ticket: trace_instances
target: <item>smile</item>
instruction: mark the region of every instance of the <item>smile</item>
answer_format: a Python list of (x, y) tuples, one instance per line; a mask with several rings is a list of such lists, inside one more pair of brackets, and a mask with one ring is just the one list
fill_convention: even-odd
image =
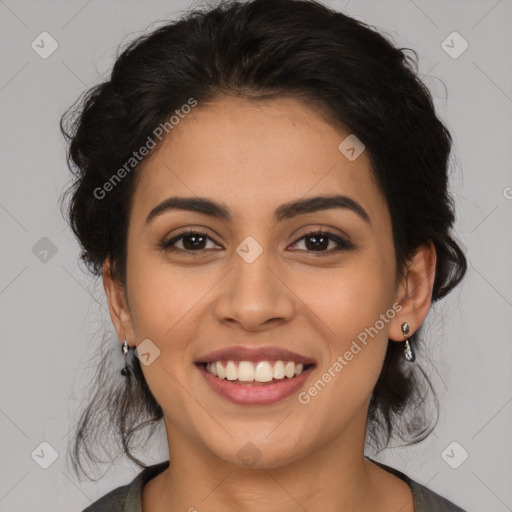
[(197, 368), (208, 385), (219, 397), (237, 405), (254, 406), (258, 405), (262, 406), (277, 403), (299, 392), (314, 369), (316, 365), (281, 361), (262, 361), (256, 362), (232, 360), (228, 361), (217, 361), (209, 363), (195, 364)]
[(246, 361), (236, 361), (230, 360), (226, 362), (218, 361), (206, 363), (205, 368), (207, 372), (216, 377), (230, 381), (265, 383), (275, 380), (291, 379), (302, 374), (304, 370), (311, 366), (291, 361)]
[(281, 401), (299, 391), (309, 377), (316, 366), (316, 361), (310, 357), (276, 346), (259, 347), (243, 346), (234, 346), (203, 354), (197, 357), (194, 363), (211, 390), (222, 398), (239, 405), (268, 405)]

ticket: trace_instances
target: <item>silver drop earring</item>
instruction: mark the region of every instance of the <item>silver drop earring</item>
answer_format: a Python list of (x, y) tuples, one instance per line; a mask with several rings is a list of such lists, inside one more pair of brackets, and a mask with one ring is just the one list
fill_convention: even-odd
[(125, 364), (124, 368), (121, 369), (121, 374), (125, 377), (127, 377), (129, 373), (129, 368), (127, 362), (127, 357), (129, 349), (126, 338), (125, 340), (124, 338), (124, 343), (122, 346), (122, 351), (124, 356)]
[(406, 322), (404, 322), (401, 327), (405, 340), (404, 356), (406, 360), (410, 362), (414, 362), (415, 360), (415, 355), (410, 344), (408, 339), (407, 336), (409, 332), (409, 324)]

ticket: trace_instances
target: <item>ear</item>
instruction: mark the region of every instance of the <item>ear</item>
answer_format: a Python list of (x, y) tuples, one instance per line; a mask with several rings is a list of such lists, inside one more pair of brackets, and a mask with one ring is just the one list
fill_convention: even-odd
[(109, 258), (106, 258), (103, 264), (102, 271), (103, 284), (108, 302), (111, 319), (113, 323), (119, 340), (123, 343), (125, 338), (130, 346), (135, 346), (135, 339), (131, 313), (129, 307), (124, 286), (113, 278), (111, 270), (111, 262)]
[(389, 338), (395, 341), (403, 341), (404, 337), (401, 326), (405, 321), (410, 325), (409, 337), (413, 335), (418, 329), (428, 314), (431, 304), (432, 293), (435, 276), (436, 262), (436, 253), (434, 245), (430, 242), (419, 247), (407, 264), (403, 279), (398, 288), (395, 300), (401, 304), (403, 309), (390, 321)]

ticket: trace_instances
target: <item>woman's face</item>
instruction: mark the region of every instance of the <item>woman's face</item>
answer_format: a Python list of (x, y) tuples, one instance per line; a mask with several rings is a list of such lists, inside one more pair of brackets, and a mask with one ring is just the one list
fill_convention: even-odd
[[(341, 443), (361, 444), (364, 439), (368, 402), (381, 369), (391, 327), (399, 333), (396, 301), (400, 300), (389, 211), (373, 177), (367, 152), (350, 151), (350, 139), (339, 147), (349, 134), (334, 128), (304, 104), (291, 98), (256, 103), (228, 97), (197, 107), (180, 121), (145, 165), (134, 196), (129, 225), (126, 292), (129, 308), (123, 328), (129, 344), (146, 343), (138, 348), (146, 381), (164, 412), (169, 444), (179, 441), (232, 464), (271, 467), (291, 462)], [(148, 221), (149, 212), (170, 198), (203, 199), (222, 207), (223, 217), (211, 206), (195, 211), (179, 208), (162, 209)], [(314, 364), (299, 377), (285, 377), (278, 361)], [(319, 201), (310, 203), (311, 209), (289, 205), (327, 196), (343, 196), (350, 199), (328, 208)], [(228, 360), (234, 360), (227, 373), (234, 381), (207, 373), (204, 363), (218, 361), (225, 369)], [(269, 382), (251, 382), (256, 373), (259, 380), (274, 379)], [(187, 230), (201, 235), (180, 237)], [(167, 250), (160, 244), (175, 239)]]

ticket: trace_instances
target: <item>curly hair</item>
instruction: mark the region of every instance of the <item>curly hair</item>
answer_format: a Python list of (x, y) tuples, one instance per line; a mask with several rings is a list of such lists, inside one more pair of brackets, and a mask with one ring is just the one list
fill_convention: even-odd
[[(417, 53), (409, 48), (400, 49), (373, 27), (312, 0), (250, 0), (245, 2), (223, 1), (212, 6), (198, 8), (132, 41), (118, 54), (109, 79), (89, 89), (62, 116), (60, 127), (68, 145), (67, 162), (74, 180), (61, 199), (61, 208), (81, 246), (80, 258), (95, 277), (101, 276), (103, 262), (109, 257), (113, 279), (125, 284), (128, 222), (131, 202), (144, 159), (101, 200), (94, 191), (110, 180), (113, 175), (170, 115), (193, 98), (202, 106), (223, 95), (234, 95), (252, 101), (288, 96), (303, 100), (333, 125), (345, 127), (365, 144), (375, 178), (390, 211), (397, 269), (401, 277), (416, 248), (425, 243), (434, 243), (437, 257), (432, 303), (447, 295), (463, 278), (468, 264), (451, 231), (455, 219), (453, 200), (449, 191), (449, 158), (453, 139), (443, 122), (437, 117), (430, 92), (418, 76)], [(125, 455), (141, 467), (147, 466), (133, 454), (136, 435), (148, 426), (156, 426), (164, 414), (145, 381), (138, 359), (131, 357), (132, 375), (123, 383), (107, 357), (100, 358), (93, 393), (79, 421), (73, 444), (73, 466), (77, 474), (82, 450), (90, 460), (96, 460), (93, 449), (106, 434), (116, 436)], [(432, 385), (419, 364), (404, 364), (400, 345), (389, 341), (383, 367), (371, 397), (368, 416), (367, 443), (380, 451), (396, 436), (410, 444), (426, 438), (437, 422), (438, 406)], [(425, 396), (431, 392), (435, 402), (434, 421), (425, 411)], [(421, 328), (410, 339), (418, 347)], [(70, 199), (64, 212), (64, 202), (70, 194)]]

